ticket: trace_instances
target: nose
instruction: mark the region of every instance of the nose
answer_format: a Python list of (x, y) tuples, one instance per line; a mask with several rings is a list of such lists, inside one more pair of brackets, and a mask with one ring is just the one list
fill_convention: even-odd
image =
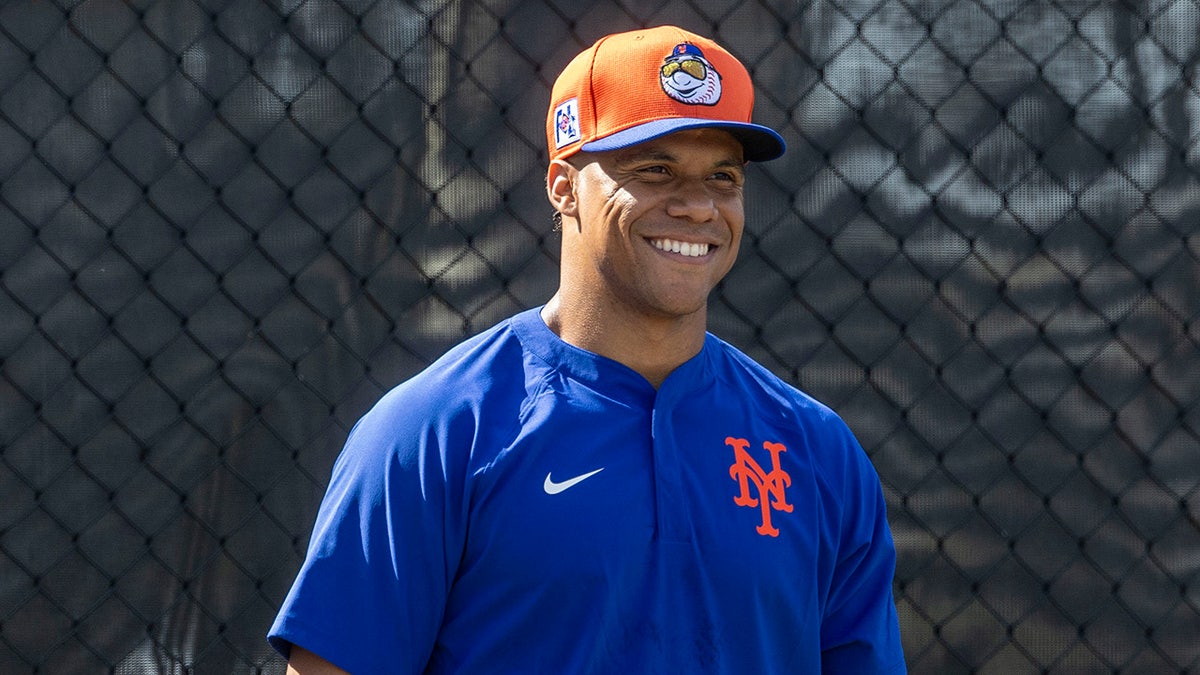
[(703, 185), (693, 181), (689, 181), (680, 185), (667, 203), (667, 214), (676, 218), (685, 218), (693, 222), (700, 223), (708, 222), (715, 219), (718, 213), (716, 202), (713, 197)]

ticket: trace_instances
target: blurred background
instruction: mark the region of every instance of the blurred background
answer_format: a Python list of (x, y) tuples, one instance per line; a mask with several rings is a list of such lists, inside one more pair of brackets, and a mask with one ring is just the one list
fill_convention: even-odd
[(757, 86), (756, 120), (780, 130), (790, 147), (784, 159), (751, 167), (742, 259), (711, 301), (711, 329), (839, 412), (855, 431), (882, 477), (899, 555), (895, 587), (909, 668), (916, 673), (1170, 673), (1200, 671), (1200, 12), (1196, 0), (1108, 2), (986, 0), (732, 1), (9, 0), (0, 4), (0, 673), (282, 673), (264, 634), (299, 565), (330, 468), (350, 427), (376, 398), (465, 337), (548, 298), (557, 284), (558, 239), (544, 194), (544, 117), (553, 78), (573, 55), (605, 33), (670, 22), (718, 39), (749, 65)]

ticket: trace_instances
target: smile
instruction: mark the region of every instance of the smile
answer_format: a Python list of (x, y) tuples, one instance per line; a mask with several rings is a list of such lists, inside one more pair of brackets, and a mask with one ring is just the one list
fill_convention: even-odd
[(707, 255), (710, 249), (710, 245), (706, 243), (692, 243), (663, 238), (649, 240), (654, 247), (662, 251), (676, 253), (688, 257), (701, 257)]

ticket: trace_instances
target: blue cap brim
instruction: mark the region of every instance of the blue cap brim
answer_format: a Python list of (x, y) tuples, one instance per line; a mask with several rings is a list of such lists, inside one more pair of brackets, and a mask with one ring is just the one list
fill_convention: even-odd
[(645, 123), (584, 144), (579, 149), (588, 152), (597, 152), (622, 149), (676, 132), (689, 129), (714, 128), (727, 131), (742, 144), (746, 161), (768, 161), (782, 156), (786, 149), (786, 143), (778, 133), (767, 127), (758, 124), (715, 120), (704, 118), (666, 118)]

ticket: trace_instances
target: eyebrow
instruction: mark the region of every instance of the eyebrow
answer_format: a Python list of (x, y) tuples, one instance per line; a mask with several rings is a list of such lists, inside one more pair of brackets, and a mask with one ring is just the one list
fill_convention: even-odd
[(627, 149), (618, 156), (618, 160), (624, 162), (631, 162), (651, 160), (666, 161), (671, 162), (678, 161), (676, 157), (670, 153), (655, 147), (635, 146)]

